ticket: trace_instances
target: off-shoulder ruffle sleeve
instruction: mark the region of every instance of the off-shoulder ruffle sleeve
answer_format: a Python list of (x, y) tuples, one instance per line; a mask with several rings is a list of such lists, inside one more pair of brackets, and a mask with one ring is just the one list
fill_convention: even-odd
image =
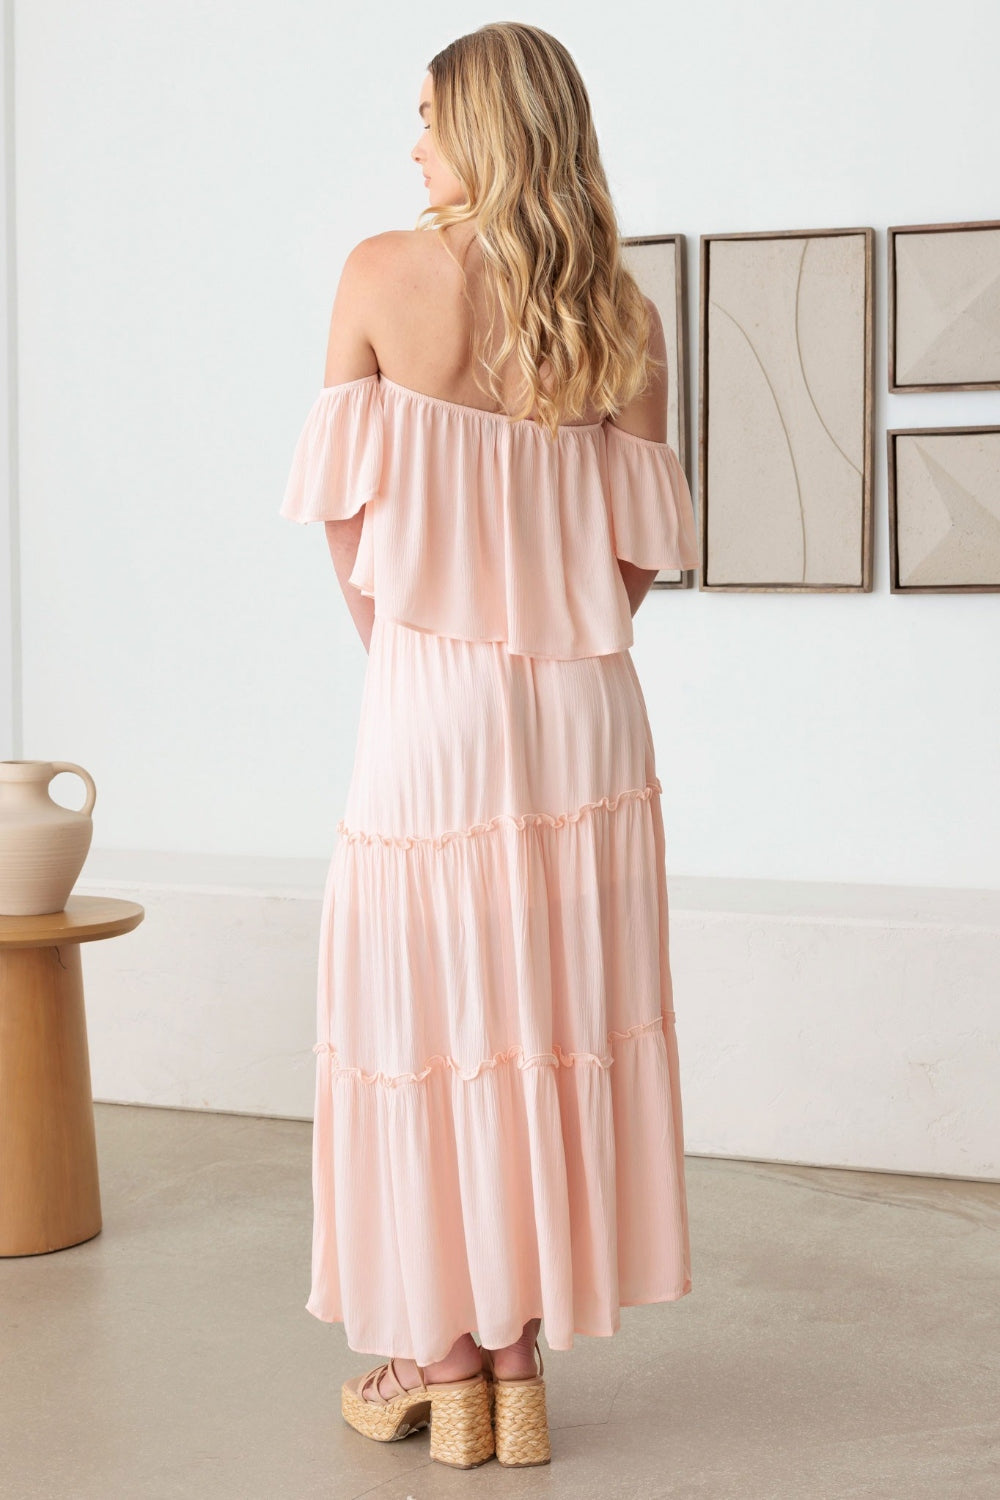
[(505, 643), (510, 654), (566, 659), (623, 652), (634, 642), (629, 598), (616, 557), (656, 571), (698, 567), (694, 514), (687, 482), (673, 448), (616, 429), (608, 422), (564, 427), (554, 440), (538, 425), (421, 393), (377, 374), (321, 390), (298, 441), (280, 514), (296, 521), (340, 520), (365, 507), (356, 557), (348, 582), (375, 601), (375, 615), (444, 637)]
[(604, 426), (615, 555), (641, 568), (663, 570), (698, 568), (700, 562), (693, 505), (688, 482), (675, 450), (668, 444), (638, 437), (606, 422)]
[(383, 428), (378, 376), (373, 375), (323, 388), (313, 403), (297, 441), (279, 516), (302, 523), (349, 518), (378, 495), (382, 468)]

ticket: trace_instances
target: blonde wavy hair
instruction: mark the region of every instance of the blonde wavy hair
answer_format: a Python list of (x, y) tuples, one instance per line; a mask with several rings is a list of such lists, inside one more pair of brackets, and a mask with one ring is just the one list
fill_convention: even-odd
[[(454, 40), (428, 63), (434, 94), (433, 131), (436, 150), (464, 187), (465, 203), (427, 207), (419, 214), (416, 228), (441, 231), (448, 225), (474, 221), (492, 319), (475, 356), (486, 374), (490, 395), (504, 408), (497, 372), (512, 355), (526, 382), (523, 404), (508, 416), (520, 420), (536, 409), (541, 423), (554, 438), (561, 421), (581, 418), (590, 399), (598, 410), (612, 417), (644, 390), (662, 363), (650, 353), (650, 311), (635, 279), (623, 263), (616, 215), (601, 159), (586, 87), (568, 50), (546, 31), (522, 23), (493, 23)], [(504, 337), (492, 363), (485, 354), (493, 339), (496, 307), (500, 308)], [(541, 387), (540, 367), (548, 365), (549, 388)]]

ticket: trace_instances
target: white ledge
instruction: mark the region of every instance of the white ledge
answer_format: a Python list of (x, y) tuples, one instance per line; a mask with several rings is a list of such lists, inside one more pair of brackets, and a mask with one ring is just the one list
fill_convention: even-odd
[[(900, 924), (1000, 927), (1000, 891), (991, 889), (686, 876), (672, 873), (668, 865), (669, 898), (671, 911), (762, 915), (780, 918), (808, 918)], [(125, 885), (131, 890), (184, 890), (223, 894), (250, 893), (309, 899), (321, 898), (330, 859), (205, 854), (182, 852), (91, 849), (76, 888), (106, 892)]]

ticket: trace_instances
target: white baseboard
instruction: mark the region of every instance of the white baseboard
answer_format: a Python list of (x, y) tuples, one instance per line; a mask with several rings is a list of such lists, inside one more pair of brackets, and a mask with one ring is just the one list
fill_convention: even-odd
[(684, 1098), (686, 1147), (694, 1154), (997, 1180), (1000, 1175), (1000, 1005), (1000, 891), (761, 881), (677, 879), (670, 883), (672, 969)]

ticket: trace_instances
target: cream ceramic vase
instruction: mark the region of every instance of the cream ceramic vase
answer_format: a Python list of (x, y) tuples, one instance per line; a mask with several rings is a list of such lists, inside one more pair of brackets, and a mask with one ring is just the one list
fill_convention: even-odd
[[(22, 760), (0, 761), (0, 915), (26, 916), (63, 912), (91, 845), (93, 828), (91, 815), (96, 799), (96, 785), (87, 771), (74, 763)], [(56, 803), (49, 795), (49, 783), (59, 772), (72, 772), (81, 777), (87, 788), (84, 806), (75, 812)]]

